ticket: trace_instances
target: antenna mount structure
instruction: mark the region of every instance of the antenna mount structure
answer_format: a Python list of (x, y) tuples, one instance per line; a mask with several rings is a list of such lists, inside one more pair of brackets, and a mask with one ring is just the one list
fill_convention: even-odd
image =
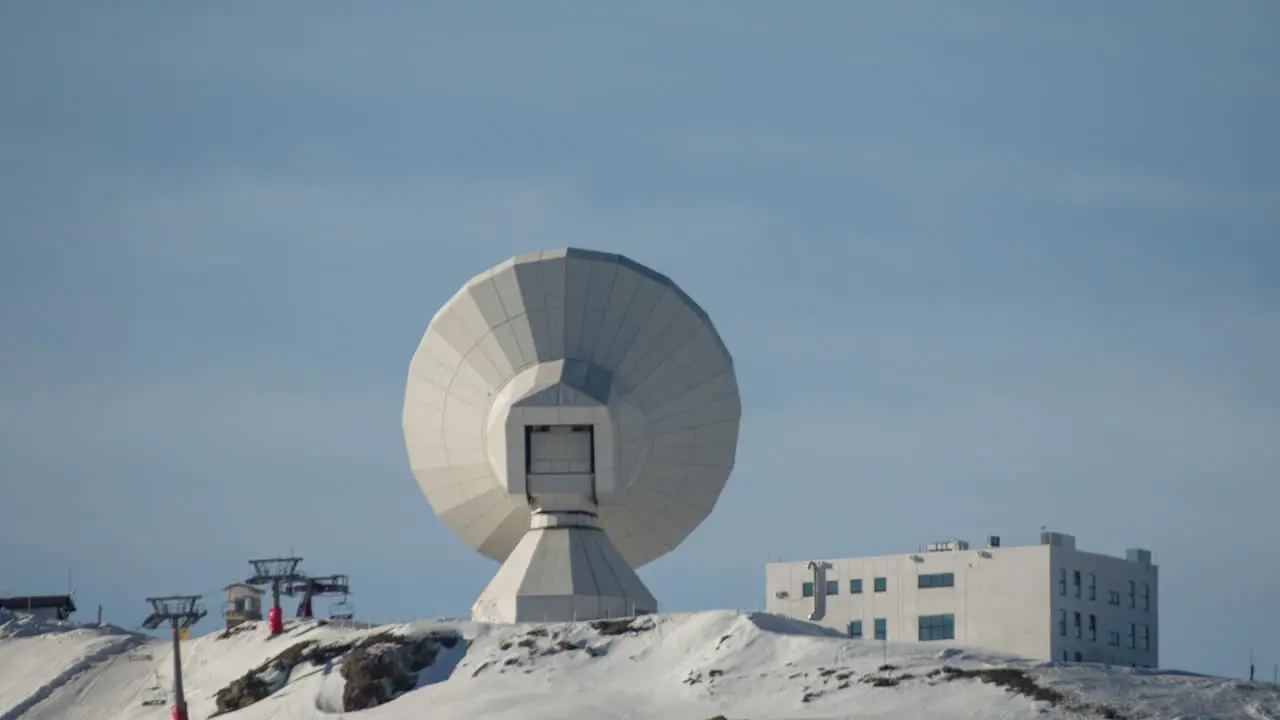
[(201, 596), (193, 595), (154, 597), (145, 599), (152, 605), (152, 613), (142, 622), (142, 626), (149, 630), (155, 630), (167, 621), (171, 624), (172, 634), (174, 670), (174, 720), (187, 720), (188, 716), (182, 681), (182, 667), (180, 651), (181, 631), (192, 626), (206, 615), (206, 610), (201, 602)]

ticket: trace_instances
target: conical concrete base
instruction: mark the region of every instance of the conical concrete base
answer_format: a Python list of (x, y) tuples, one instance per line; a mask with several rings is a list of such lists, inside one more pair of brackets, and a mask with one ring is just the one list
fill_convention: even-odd
[(602, 529), (580, 526), (538, 527), (534, 526), (522, 539), (473, 606), (472, 616), (475, 621), (502, 623), (533, 622), (561, 622), (631, 616), (656, 612), (657, 603), (635, 572), (625, 561)]

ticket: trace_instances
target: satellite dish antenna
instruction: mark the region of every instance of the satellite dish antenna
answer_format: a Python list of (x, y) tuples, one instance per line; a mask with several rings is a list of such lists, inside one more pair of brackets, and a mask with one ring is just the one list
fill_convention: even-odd
[(473, 278), (435, 315), (410, 364), (402, 423), (413, 473), (436, 514), (473, 549), (503, 564), (472, 608), (473, 620), (495, 622), (564, 621), (626, 616), (657, 611), (657, 603), (633, 570), (673, 550), (710, 514), (734, 466), (741, 408), (733, 361), (707, 314), (667, 277), (622, 256), (577, 248), (517, 256)]

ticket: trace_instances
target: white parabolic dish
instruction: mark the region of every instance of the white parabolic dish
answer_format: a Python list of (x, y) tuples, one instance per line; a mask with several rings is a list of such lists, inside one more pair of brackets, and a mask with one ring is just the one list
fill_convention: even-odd
[(550, 616), (602, 617), (656, 609), (643, 586), (628, 588), (629, 578), (604, 579), (606, 569), (625, 575), (674, 549), (710, 514), (734, 465), (741, 409), (733, 361), (707, 314), (668, 278), (622, 256), (575, 248), (519, 256), (473, 278), (435, 315), (411, 362), (402, 421), (413, 473), (438, 517), (478, 552), (505, 563), (473, 611), (479, 619), (570, 619)]

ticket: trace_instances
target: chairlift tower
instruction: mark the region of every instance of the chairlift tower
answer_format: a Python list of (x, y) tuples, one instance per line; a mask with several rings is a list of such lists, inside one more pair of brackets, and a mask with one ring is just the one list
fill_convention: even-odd
[(146, 598), (154, 610), (142, 623), (143, 628), (154, 630), (167, 621), (171, 624), (172, 632), (174, 671), (174, 705), (173, 716), (174, 720), (188, 720), (187, 707), (183, 690), (180, 645), (182, 630), (189, 628), (205, 616), (206, 611), (200, 601), (200, 596), (188, 595)]
[(283, 591), (291, 595), (294, 583), (306, 580), (305, 576), (299, 573), (298, 568), (303, 558), (291, 557), (284, 558), (273, 558), (253, 560), (249, 561), (255, 573), (245, 581), (246, 584), (258, 586), (269, 585), (272, 591), (273, 615), (277, 620), (271, 622), (271, 635), (279, 634), (282, 630), (280, 597)]
[(349, 577), (343, 574), (336, 574), (331, 576), (309, 577), (291, 582), (286, 589), (286, 595), (301, 594), (302, 599), (298, 607), (296, 616), (300, 618), (314, 618), (312, 602), (315, 597), (340, 594), (346, 597), (350, 592)]

